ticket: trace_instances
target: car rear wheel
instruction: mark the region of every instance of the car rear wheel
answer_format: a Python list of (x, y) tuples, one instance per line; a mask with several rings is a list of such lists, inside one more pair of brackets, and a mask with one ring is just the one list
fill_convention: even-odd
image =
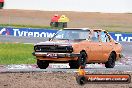
[(45, 69), (49, 66), (49, 62), (47, 61), (41, 60), (37, 60), (37, 64), (40, 69)]
[(113, 68), (115, 65), (115, 61), (116, 57), (114, 53), (111, 53), (109, 57), (107, 62), (105, 63), (105, 67), (108, 68)]

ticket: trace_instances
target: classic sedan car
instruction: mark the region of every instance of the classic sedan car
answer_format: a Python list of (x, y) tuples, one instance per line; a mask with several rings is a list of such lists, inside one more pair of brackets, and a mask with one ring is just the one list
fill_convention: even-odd
[(49, 65), (49, 63), (65, 63), (63, 62), (69, 63), (70, 68), (75, 69), (79, 68), (80, 66), (83, 68), (85, 68), (86, 64), (93, 63), (101, 63), (105, 64), (105, 67), (108, 68), (113, 68), (115, 65), (115, 61), (121, 58), (122, 45), (114, 40), (109, 34), (109, 33), (104, 30), (100, 29), (79, 28), (78, 28), (66, 28), (62, 30), (60, 30), (48, 41), (38, 43), (34, 45), (34, 52), (32, 53), (35, 57), (36, 55), (37, 63), (38, 67), (41, 69), (46, 69)]

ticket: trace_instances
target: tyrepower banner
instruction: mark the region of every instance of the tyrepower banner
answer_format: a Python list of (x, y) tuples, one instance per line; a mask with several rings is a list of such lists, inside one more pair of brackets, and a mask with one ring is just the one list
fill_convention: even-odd
[[(5, 35), (20, 36), (35, 37), (45, 37), (50, 38), (54, 36), (54, 34), (59, 30), (51, 29), (45, 29), (39, 28), (41, 29), (37, 28), (16, 28), (4, 27), (6, 28), (0, 27), (0, 35)], [(132, 42), (132, 33), (122, 33), (110, 32), (110, 34), (113, 38), (114, 39), (117, 41)]]
[(128, 42), (132, 42), (132, 33), (119, 33), (112, 32), (108, 33), (113, 37), (113, 39), (117, 41)]
[(37, 29), (33, 28), (35, 29), (31, 28), (33, 29), (29, 28), (11, 28), (5, 27), (7, 28), (0, 28), (0, 35), (9, 35), (18, 36), (22, 36), (35, 37), (46, 37), (50, 38), (54, 36), (54, 35), (57, 31), (58, 30), (50, 29)]

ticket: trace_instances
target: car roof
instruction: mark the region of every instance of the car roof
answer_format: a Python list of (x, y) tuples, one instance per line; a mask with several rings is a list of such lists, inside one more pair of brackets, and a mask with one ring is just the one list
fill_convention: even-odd
[(101, 29), (91, 29), (93, 30), (100, 31), (104, 31)]
[(64, 30), (73, 30), (71, 29), (78, 30), (85, 30), (98, 31), (106, 31), (101, 29), (97, 29), (85, 28), (64, 28)]
[(71, 29), (78, 30), (90, 30), (90, 28), (64, 28), (64, 30), (68, 30), (70, 29), (73, 30)]

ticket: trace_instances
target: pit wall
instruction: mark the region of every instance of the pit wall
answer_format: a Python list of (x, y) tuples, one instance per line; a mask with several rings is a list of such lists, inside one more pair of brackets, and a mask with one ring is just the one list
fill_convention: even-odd
[[(4, 27), (0, 27), (0, 35), (5, 35), (9, 36), (7, 35), (18, 36), (19, 37), (20, 36), (35, 37), (39, 37), (50, 38), (54, 36), (54, 34), (59, 30), (53, 29), (49, 29), (35, 28), (18, 28)], [(114, 40), (119, 41), (128, 42), (132, 42), (132, 33), (123, 33), (109, 32), (111, 36), (112, 36)]]

